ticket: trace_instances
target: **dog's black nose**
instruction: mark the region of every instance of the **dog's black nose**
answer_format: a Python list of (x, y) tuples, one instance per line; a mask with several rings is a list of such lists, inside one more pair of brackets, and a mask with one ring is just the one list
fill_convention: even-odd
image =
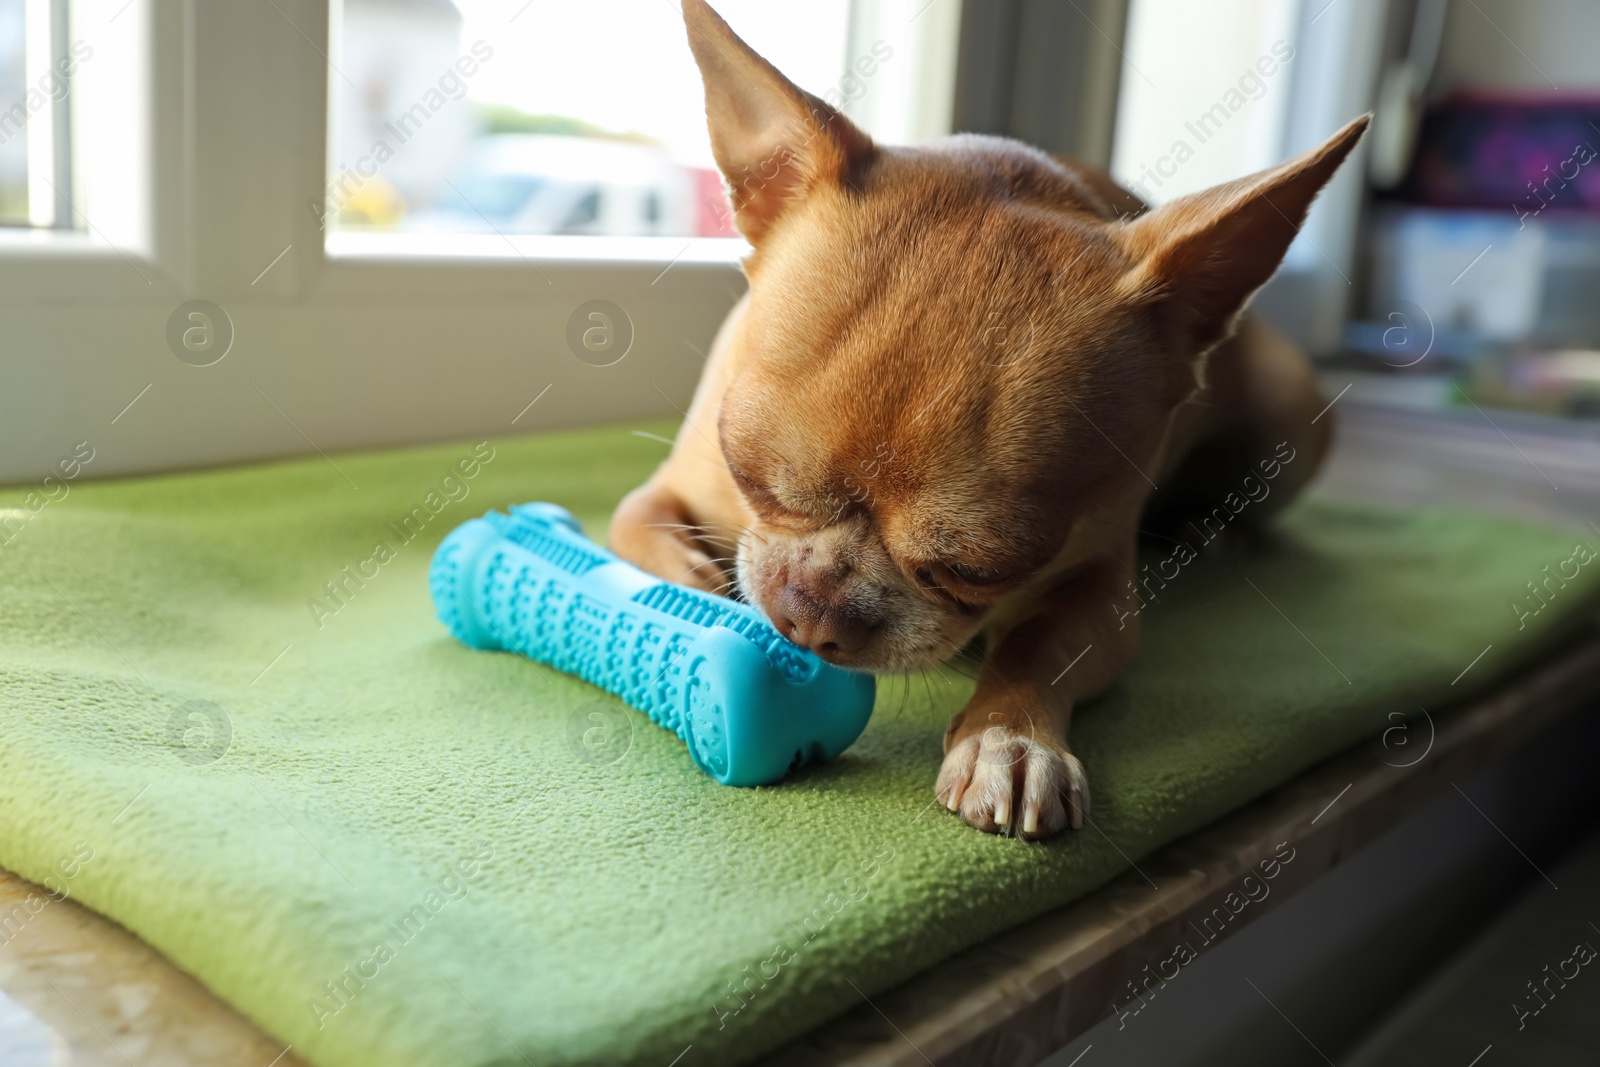
[(835, 654), (856, 652), (865, 646), (877, 624), (875, 620), (825, 604), (804, 588), (791, 583), (784, 586), (777, 599), (774, 623), (786, 638), (825, 657)]

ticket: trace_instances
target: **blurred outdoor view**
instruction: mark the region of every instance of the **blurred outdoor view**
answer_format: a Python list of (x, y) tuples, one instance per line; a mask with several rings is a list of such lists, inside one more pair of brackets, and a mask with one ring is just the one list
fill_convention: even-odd
[[(337, 71), (330, 74), (332, 123), (324, 224), (331, 228), (424, 232), (613, 235), (735, 236), (706, 134), (702, 88), (673, 0), (588, 0), (580, 4), (530, 0), (344, 0), (342, 24), (335, 27)], [(747, 39), (801, 85), (835, 103), (859, 92), (859, 78), (846, 76), (850, 22), (850, 0), (811, 0), (805, 18), (769, 0), (725, 0), (718, 8)]]
[(24, 98), (27, 92), (25, 19), (23, 0), (0, 0), (0, 100), (5, 102), (0, 111), (0, 226), (28, 225), (28, 169), (27, 138), (19, 109), (25, 114)]

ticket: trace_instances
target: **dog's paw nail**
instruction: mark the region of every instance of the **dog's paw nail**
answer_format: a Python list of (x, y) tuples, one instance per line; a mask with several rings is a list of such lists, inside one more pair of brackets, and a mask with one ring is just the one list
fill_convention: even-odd
[(1034, 834), (1037, 830), (1037, 823), (1038, 809), (1036, 805), (1028, 805), (1024, 811), (1022, 826), (1022, 832), (1025, 834)]
[(946, 804), (947, 808), (952, 812), (959, 812), (965, 789), (962, 784), (958, 783), (950, 789)]
[(1069, 753), (1065, 759), (1065, 763), (1067, 778), (1066, 791), (1069, 825), (1074, 829), (1081, 829), (1090, 807), (1090, 791), (1087, 776), (1081, 763), (1077, 758)]
[(1010, 822), (1011, 813), (1009, 800), (1002, 799), (996, 806), (994, 818), (997, 825), (1002, 826), (1007, 826)]

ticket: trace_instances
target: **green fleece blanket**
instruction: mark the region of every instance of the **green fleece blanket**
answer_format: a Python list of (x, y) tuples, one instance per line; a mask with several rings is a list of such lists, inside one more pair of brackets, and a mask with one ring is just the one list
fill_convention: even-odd
[[(931, 801), (945, 723), (972, 687), (956, 667), (882, 683), (874, 721), (845, 757), (768, 789), (721, 788), (694, 767), (678, 739), (584, 684), (509, 655), (474, 652), (453, 643), (433, 617), (424, 577), (432, 548), (455, 523), (515, 501), (552, 500), (572, 508), (597, 536), (613, 503), (664, 455), (662, 444), (628, 427), (95, 484), (63, 474), (0, 496), (0, 864), (121, 922), (316, 1065), (669, 1064), (744, 1062), (969, 945), (1089, 891), (1152, 849), (1219, 816), (1330, 753), (1491, 682), (1566, 622), (1600, 582), (1591, 536), (1458, 515), (1383, 513), (1315, 503), (1296, 506), (1264, 553), (1151, 559), (1170, 578), (1143, 607), (1146, 641), (1136, 667), (1111, 695), (1075, 715), (1073, 742), (1093, 783), (1092, 825), (1042, 846), (976, 833)], [(1373, 758), (1409, 761), (1403, 730)], [(0, 941), (17, 935), (31, 915), (0, 916)]]

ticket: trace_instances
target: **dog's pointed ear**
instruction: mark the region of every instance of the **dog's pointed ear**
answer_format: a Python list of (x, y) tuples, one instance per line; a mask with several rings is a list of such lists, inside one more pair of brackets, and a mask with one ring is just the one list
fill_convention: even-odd
[(822, 184), (848, 181), (850, 170), (873, 151), (871, 139), (825, 102), (797, 87), (747, 45), (704, 0), (682, 0), (689, 42), (704, 81), (708, 124), (714, 157), (727, 183), (739, 228), (752, 243), (758, 242), (788, 206)]
[(1273, 275), (1304, 221), (1313, 200), (1354, 147), (1371, 120), (1369, 114), (1351, 122), (1318, 147), (1276, 167), (1175, 200), (1132, 221), (1120, 233), (1136, 264), (1124, 281), (1129, 296), (1139, 301), (1156, 301), (1171, 309), (1197, 354), (1206, 350), (1229, 334), (1235, 318), (1251, 295)]

